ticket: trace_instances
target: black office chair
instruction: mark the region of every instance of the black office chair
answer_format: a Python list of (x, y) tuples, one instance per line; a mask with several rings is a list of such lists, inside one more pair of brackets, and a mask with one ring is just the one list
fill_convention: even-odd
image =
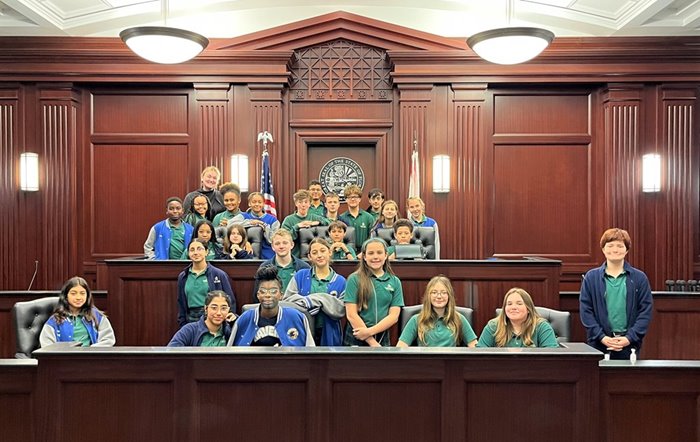
[[(544, 307), (535, 306), (535, 308), (540, 316), (549, 322), (557, 337), (558, 343), (569, 342), (571, 338), (571, 313), (567, 311), (561, 311)], [(496, 314), (498, 316), (502, 309), (497, 307)]]
[[(422, 308), (422, 304), (417, 305), (407, 306), (402, 307), (400, 314), (399, 321), (399, 334), (401, 333), (411, 318), (416, 315), (419, 314)], [(455, 306), (456, 311), (464, 316), (470, 325), (472, 325), (473, 309), (467, 307), (459, 306)], [(414, 342), (409, 345), (414, 345), (417, 343)]]
[[(285, 301), (280, 301), (279, 306), (282, 307), (292, 308), (301, 312), (305, 315), (309, 324), (310, 330), (313, 332), (315, 324), (315, 316), (313, 316), (305, 309), (293, 303)], [(253, 309), (258, 308), (259, 302), (254, 304), (244, 304), (242, 307), (242, 312)]]
[[(315, 226), (315, 227), (299, 229), (299, 235), (297, 240), (300, 245), (300, 257), (305, 260), (308, 256), (310, 243), (314, 238), (319, 237), (323, 238), (330, 242), (332, 242), (328, 234), (328, 226)], [(354, 227), (348, 225), (343, 240), (347, 247), (355, 250), (355, 234)]]
[[(412, 244), (418, 244), (421, 246), (422, 258), (427, 259), (435, 259), (435, 231), (433, 227), (414, 227), (413, 233)], [(382, 228), (377, 230), (377, 236), (385, 241), (388, 245), (392, 245), (396, 244), (393, 234), (394, 233), (392, 228)]]
[[(245, 226), (247, 239), (253, 250), (254, 258), (259, 259), (260, 258), (261, 244), (264, 239), (264, 231), (262, 227), (258, 226), (250, 226), (246, 227)], [(215, 227), (217, 243), (223, 249), (228, 226), (218, 226)]]
[(40, 347), (39, 338), (43, 326), (53, 313), (58, 304), (58, 297), (45, 297), (25, 302), (17, 302), (13, 307), (12, 312), (13, 322), (16, 334), (16, 358), (31, 358), (32, 352)]

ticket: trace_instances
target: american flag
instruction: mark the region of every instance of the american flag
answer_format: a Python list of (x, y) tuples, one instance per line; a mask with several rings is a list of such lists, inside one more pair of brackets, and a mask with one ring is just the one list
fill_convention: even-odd
[(262, 154), (262, 162), (261, 185), (261, 192), (264, 196), (264, 207), (263, 209), (265, 213), (271, 214), (276, 217), (277, 216), (275, 203), (273, 186), (270, 168), (270, 162), (268, 150), (264, 150)]

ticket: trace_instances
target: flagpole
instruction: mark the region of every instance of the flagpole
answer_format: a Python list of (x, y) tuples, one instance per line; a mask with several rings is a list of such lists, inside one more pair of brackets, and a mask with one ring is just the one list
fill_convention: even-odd
[(263, 194), (264, 202), (264, 212), (272, 215), (276, 217), (277, 216), (271, 172), (271, 164), (267, 144), (274, 142), (272, 135), (268, 131), (264, 130), (257, 135), (258, 142), (262, 141), (263, 149), (262, 153), (261, 180), (260, 192)]

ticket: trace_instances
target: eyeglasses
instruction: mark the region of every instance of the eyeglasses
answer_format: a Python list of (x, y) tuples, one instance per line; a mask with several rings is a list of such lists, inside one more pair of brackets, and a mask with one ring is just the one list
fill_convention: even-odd
[(197, 207), (206, 206), (207, 206), (207, 203), (205, 202), (201, 202), (203, 203), (194, 203), (193, 205)]
[(359, 199), (362, 197), (355, 195), (351, 195), (353, 196), (348, 196), (345, 198), (349, 200), (352, 199)]
[(227, 313), (230, 311), (230, 307), (228, 306), (222, 305), (224, 306), (213, 305), (209, 305), (208, 307), (211, 311), (216, 312)]
[(257, 293), (259, 294), (257, 295), (270, 295), (274, 296), (278, 294), (279, 294), (280, 290), (276, 288), (269, 289), (259, 288)]
[(431, 297), (435, 297), (439, 296), (444, 297), (448, 297), (449, 295), (450, 294), (446, 291), (430, 291), (429, 294)]

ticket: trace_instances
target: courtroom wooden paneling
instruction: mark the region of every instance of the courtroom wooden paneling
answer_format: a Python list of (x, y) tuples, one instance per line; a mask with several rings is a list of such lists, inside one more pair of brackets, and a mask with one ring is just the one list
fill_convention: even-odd
[(631, 366), (625, 361), (601, 362), (600, 379), (602, 441), (610, 442), (625, 441), (647, 441), (684, 442), (700, 440), (700, 417), (698, 413), (698, 404), (700, 400), (700, 370), (697, 363), (682, 364), (671, 361), (648, 361), (638, 362), (636, 366)]
[[(603, 260), (596, 242), (605, 228), (615, 225), (631, 230), (634, 245), (629, 261), (646, 271), (654, 289), (661, 290), (665, 278), (688, 279), (700, 275), (700, 191), (698, 161), (697, 93), (700, 82), (698, 37), (557, 38), (535, 61), (515, 66), (499, 66), (482, 61), (459, 39), (441, 37), (342, 12), (337, 12), (232, 39), (217, 39), (192, 62), (166, 66), (149, 63), (134, 56), (117, 38), (0, 38), (0, 112), (2, 237), (0, 259), (15, 266), (3, 266), (0, 289), (26, 289), (36, 260), (40, 269), (35, 288), (54, 289), (76, 272), (95, 280), (98, 259), (139, 254), (149, 227), (163, 216), (162, 201), (173, 193), (181, 195), (198, 186), (201, 167), (214, 163), (223, 170), (225, 182), (230, 179), (229, 156), (235, 152), (249, 155), (249, 188), (258, 188), (261, 147), (255, 137), (260, 130), (271, 131), (276, 139), (270, 150), (279, 218), (293, 211), (292, 193), (310, 179), (307, 146), (324, 138), (332, 143), (367, 142), (376, 144), (376, 182), (404, 208), (414, 133), (421, 162), (421, 191), (428, 213), (440, 223), (444, 259), (482, 259), (495, 255), (513, 257), (541, 255), (563, 260), (562, 289), (577, 290), (582, 272)], [(39, 193), (17, 191), (17, 160), (22, 150), (41, 153), (42, 181)], [(662, 191), (659, 195), (641, 195), (641, 154), (657, 151), (665, 158)], [(431, 192), (432, 156), (440, 154), (451, 156), (451, 191), (445, 195)], [(157, 156), (167, 156), (168, 172), (152, 172)], [(11, 246), (18, 238), (22, 248)]]
[(12, 360), (0, 359), (0, 430), (3, 440), (22, 442), (35, 442), (36, 405), (35, 400), (37, 391), (36, 387), (37, 365), (37, 360)]
[[(109, 403), (100, 406), (100, 414), (87, 428), (97, 431), (100, 423), (102, 440), (138, 440), (145, 435), (152, 440), (196, 441), (220, 435), (226, 428), (240, 440), (280, 440), (320, 442), (330, 440), (433, 440), (437, 441), (490, 440), (496, 437), (517, 438), (525, 432), (542, 441), (560, 441), (563, 434), (573, 441), (594, 440), (597, 433), (598, 373), (599, 354), (580, 344), (569, 349), (538, 349), (534, 351), (434, 349), (324, 349), (226, 348), (210, 349), (117, 348), (107, 349), (43, 349), (39, 354), (38, 390), (42, 400), (54, 406), (40, 408), (39, 438), (54, 434), (57, 441), (93, 440), (94, 434), (77, 434), (60, 416), (74, 415), (91, 404), (100, 404), (108, 393)], [(504, 396), (523, 393), (534, 399), (536, 407), (528, 406), (526, 421), (503, 419)], [(535, 410), (550, 419), (536, 419)]]
[[(558, 281), (560, 270), (560, 262), (550, 260), (525, 260), (517, 261), (502, 260), (498, 261), (437, 261), (395, 262), (392, 269), (402, 281), (405, 305), (421, 304), (423, 293), (428, 282), (434, 275), (443, 274), (453, 281), (458, 305), (475, 308), (473, 327), (479, 333), (488, 320), (495, 316), (495, 309), (502, 306), (502, 300), (507, 290), (515, 286), (523, 287), (532, 294), (538, 305), (559, 309)], [(119, 345), (166, 345), (177, 329), (177, 276), (188, 265), (188, 261), (107, 260), (98, 270), (98, 287), (109, 290), (109, 313)], [(243, 304), (257, 303), (254, 292), (254, 275), (261, 262), (257, 260), (240, 261), (214, 261), (214, 265), (229, 274), (239, 312)], [(334, 264), (334, 270), (347, 277), (356, 269), (357, 261), (341, 261)], [(396, 338), (396, 325), (392, 330), (392, 337)]]

